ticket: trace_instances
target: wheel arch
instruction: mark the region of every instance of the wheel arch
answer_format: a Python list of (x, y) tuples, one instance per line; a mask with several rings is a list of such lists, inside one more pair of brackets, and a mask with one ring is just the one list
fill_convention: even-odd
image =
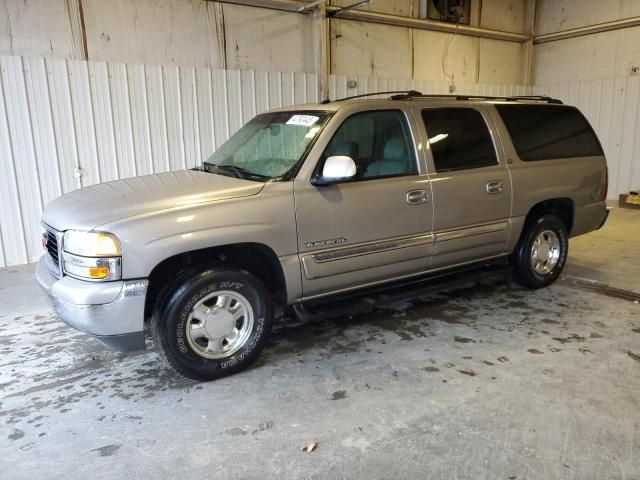
[(149, 283), (145, 303), (145, 319), (150, 319), (157, 299), (166, 284), (173, 280), (180, 272), (200, 266), (220, 264), (229, 267), (245, 270), (260, 279), (271, 294), (274, 301), (279, 304), (285, 305), (287, 301), (287, 283), (283, 267), (276, 253), (268, 246), (264, 244), (247, 242), (199, 249), (180, 253), (164, 259), (154, 267), (149, 276)]
[(534, 221), (541, 216), (549, 214), (553, 214), (559, 217), (565, 226), (568, 234), (570, 234), (575, 222), (575, 203), (571, 198), (565, 197), (547, 199), (536, 204), (531, 207), (526, 217), (524, 230)]

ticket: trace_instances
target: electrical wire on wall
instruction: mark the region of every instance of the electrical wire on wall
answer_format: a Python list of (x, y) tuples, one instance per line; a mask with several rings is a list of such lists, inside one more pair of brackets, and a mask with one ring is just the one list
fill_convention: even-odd
[(447, 71), (446, 66), (449, 48), (455, 36), (457, 35), (460, 23), (459, 20), (456, 24), (456, 30), (449, 37), (445, 43), (443, 50), (442, 58), (441, 63), (443, 73), (446, 78), (450, 79), (449, 92), (451, 93), (455, 92), (455, 74), (453, 71), (450, 75)]

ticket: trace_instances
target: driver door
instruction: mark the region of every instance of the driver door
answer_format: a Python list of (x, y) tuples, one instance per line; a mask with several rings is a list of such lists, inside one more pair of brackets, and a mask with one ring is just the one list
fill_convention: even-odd
[[(408, 115), (401, 109), (372, 110), (337, 117), (333, 121), (339, 123), (311, 175), (296, 179), (294, 186), (299, 249), (304, 297), (309, 298), (335, 292), (356, 288), (422, 272), (428, 268), (432, 252), (432, 224), (431, 185), (417, 154)], [(358, 166), (355, 178), (338, 183), (317, 186), (312, 184), (313, 177), (320, 175), (326, 158), (337, 155), (350, 156)]]

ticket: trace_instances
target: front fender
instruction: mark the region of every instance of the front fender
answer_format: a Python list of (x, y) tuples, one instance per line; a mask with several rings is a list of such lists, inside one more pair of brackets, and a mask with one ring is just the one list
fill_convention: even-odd
[(100, 230), (111, 232), (118, 236), (122, 245), (122, 270), (124, 279), (146, 278), (157, 265), (164, 260), (182, 253), (213, 247), (243, 243), (260, 243), (272, 249), (279, 258), (297, 254), (297, 244), (294, 207), (291, 182), (280, 182), (266, 185), (259, 195), (182, 208), (149, 213), (100, 226)]

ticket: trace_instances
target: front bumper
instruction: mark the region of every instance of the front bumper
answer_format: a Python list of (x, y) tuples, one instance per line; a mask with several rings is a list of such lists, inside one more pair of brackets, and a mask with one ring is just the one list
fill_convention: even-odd
[(49, 270), (45, 253), (39, 261), (36, 270), (36, 278), (46, 295), (48, 302), (60, 318), (71, 327), (94, 336), (100, 341), (116, 351), (140, 350), (145, 348), (144, 333), (144, 313), (146, 293), (148, 285), (148, 280), (139, 280), (104, 282), (88, 282), (67, 277), (57, 278)]

